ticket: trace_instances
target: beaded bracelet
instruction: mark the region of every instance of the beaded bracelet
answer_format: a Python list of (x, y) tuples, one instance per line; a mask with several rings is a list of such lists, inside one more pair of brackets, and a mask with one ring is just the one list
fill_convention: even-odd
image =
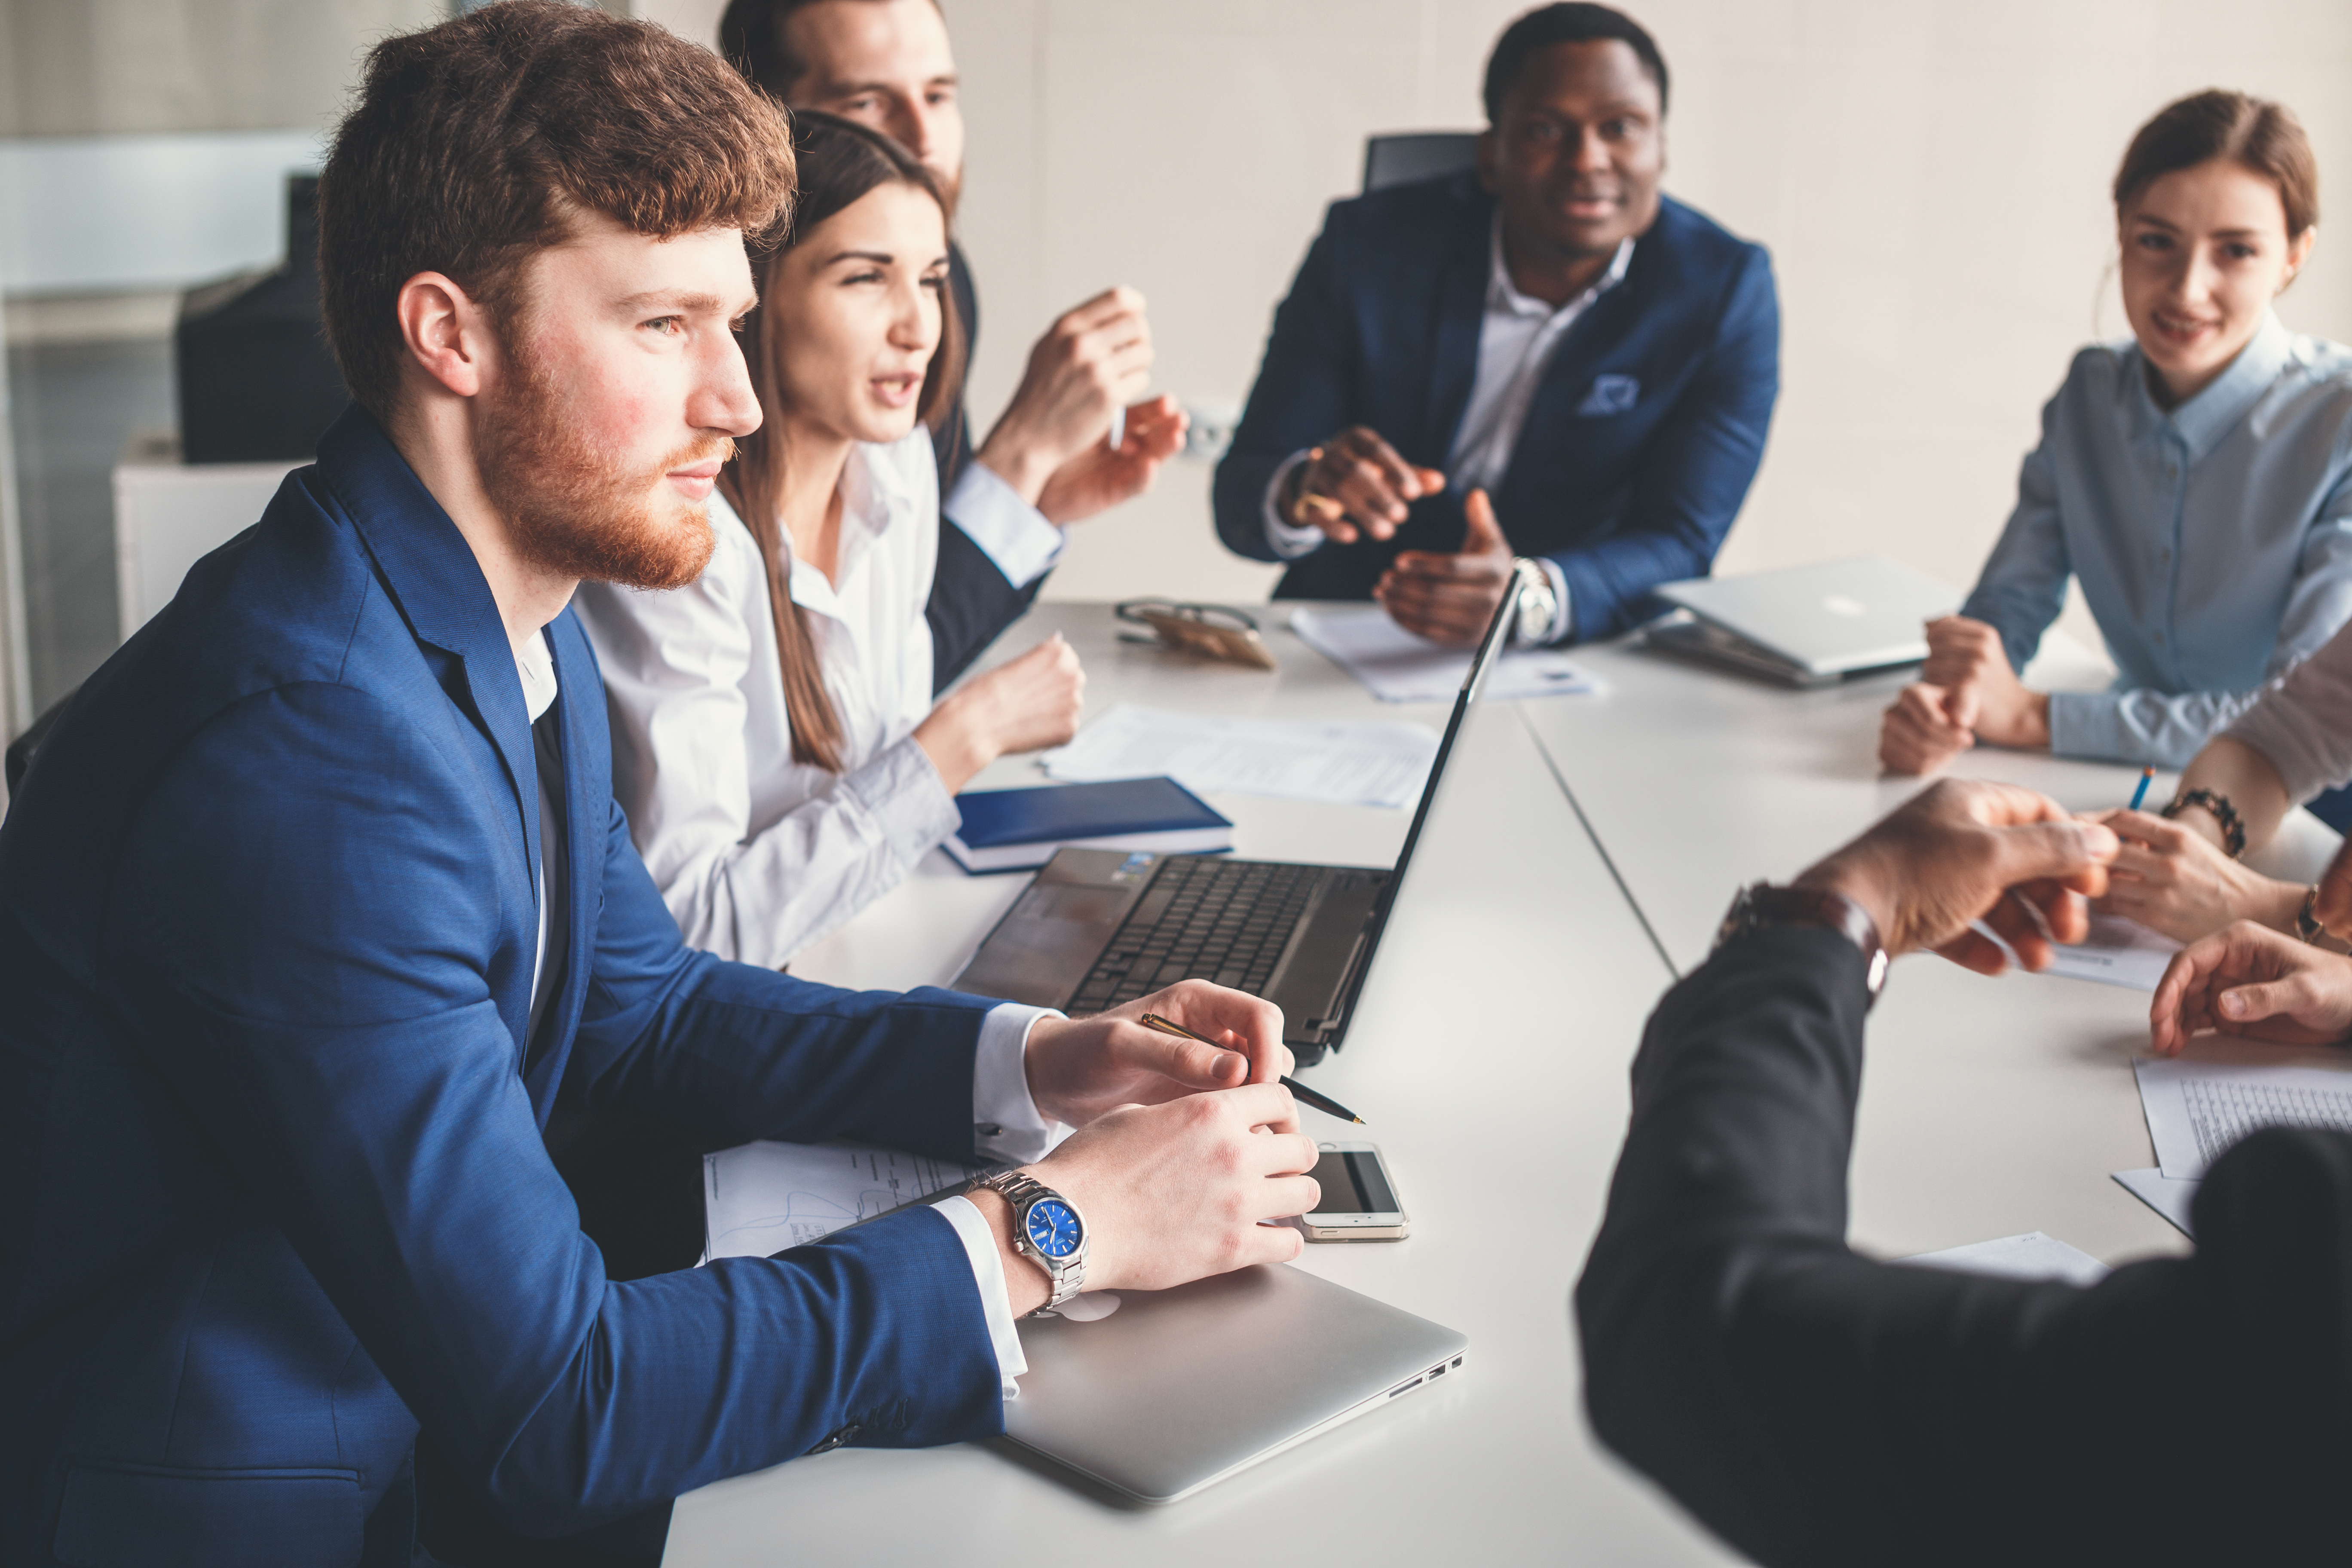
[(2228, 796), (2210, 788), (2197, 788), (2179, 794), (2160, 813), (2167, 819), (2177, 818), (2187, 807), (2199, 806), (2210, 813), (2220, 826), (2227, 852), (2231, 858), (2241, 858), (2245, 847), (2246, 833), (2242, 821)]

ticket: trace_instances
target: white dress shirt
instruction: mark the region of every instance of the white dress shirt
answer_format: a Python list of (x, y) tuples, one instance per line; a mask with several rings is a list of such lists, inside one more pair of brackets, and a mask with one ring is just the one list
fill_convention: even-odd
[[(614, 788), (648, 868), (689, 945), (762, 966), (780, 967), (900, 881), (920, 857), (957, 831), (961, 817), (935, 767), (910, 735), (932, 708), (933, 650), (925, 614), (939, 551), (940, 506), (929, 433), (919, 427), (894, 444), (856, 447), (844, 471), (837, 583), (784, 548), (791, 595), (804, 614), (844, 737), (840, 774), (794, 761), (764, 564), (754, 535), (718, 495), (709, 503), (715, 553), (698, 582), (660, 593), (583, 583), (574, 604), (599, 658), (612, 716)], [(1011, 580), (1024, 583), (1052, 563), (1038, 534), (1061, 535), (996, 476), (973, 463), (956, 494), (976, 503), (966, 528)]]
[(976, 458), (967, 463), (944, 500), (944, 515), (982, 548), (1014, 588), (1025, 588), (1056, 563), (1066, 536), (1000, 476)]
[[(1025, 1076), (1025, 1048), (1030, 1031), (1038, 1018), (1065, 1016), (1056, 1011), (1007, 1003), (991, 1009), (983, 1017), (975, 1051), (972, 1094), (975, 1148), (983, 1160), (1016, 1164), (1033, 1163), (1067, 1136), (1072, 1129), (1045, 1118), (1034, 1103)], [(994, 1233), (973, 1204), (954, 1195), (933, 1206), (958, 1234), (971, 1266), (999, 1368), (1003, 1398), (1017, 1397), (1017, 1378), (1026, 1372)], [(535, 723), (555, 701), (560, 689), (543, 633), (536, 631), (517, 653), (518, 670), (530, 719)], [(550, 914), (543, 893), (548, 880), (542, 873), (539, 913), (539, 951), (534, 968), (532, 1001), (538, 1000)], [(562, 847), (543, 841), (542, 861)]]
[[(1462, 491), (1483, 488), (1492, 494), (1507, 474), (1533, 399), (1567, 331), (1592, 302), (1624, 279), (1633, 253), (1634, 238), (1623, 239), (1601, 278), (1584, 292), (1558, 307), (1520, 291), (1511, 279), (1505, 258), (1499, 208), (1490, 234), (1490, 268), (1471, 393), (1446, 463), (1448, 484)], [(1303, 449), (1276, 468), (1262, 505), (1268, 542), (1278, 557), (1294, 560), (1320, 546), (1326, 536), (1319, 528), (1293, 526), (1282, 520), (1276, 501), (1294, 469), (1307, 458)], [(1564, 639), (1573, 629), (1573, 607), (1565, 576), (1552, 561), (1538, 557), (1538, 563), (1551, 584), (1557, 606), (1552, 625), (1539, 640), (1548, 644)]]

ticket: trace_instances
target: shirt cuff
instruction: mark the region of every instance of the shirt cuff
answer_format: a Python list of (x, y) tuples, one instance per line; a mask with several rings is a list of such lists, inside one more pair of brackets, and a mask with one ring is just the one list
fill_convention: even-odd
[(2107, 693), (2060, 692), (2051, 694), (2048, 713), (2051, 753), (2054, 756), (2114, 756), (2120, 729), (2116, 720), (2116, 706)]
[(1028, 1370), (1011, 1308), (1002, 1257), (993, 1230), (971, 1200), (958, 1194), (942, 1200), (932, 1207), (954, 1227), (966, 1250), (984, 1311), (991, 1342), (998, 1362), (1003, 1399), (1009, 1401), (1018, 1397), (1017, 1379)]
[(1039, 1018), (1066, 1016), (1058, 1011), (1008, 1003), (992, 1008), (982, 1020), (974, 1059), (972, 1093), (975, 1149), (984, 1159), (1009, 1164), (1025, 1164), (1044, 1156), (1071, 1133), (1071, 1127), (1045, 1118), (1034, 1103), (1025, 1074), (1025, 1051), (1029, 1034)]
[(1292, 455), (1276, 468), (1262, 500), (1262, 518), (1268, 544), (1280, 560), (1293, 560), (1313, 552), (1327, 537), (1319, 528), (1293, 526), (1280, 517), (1276, 500), (1293, 472), (1307, 459), (1307, 452), (1303, 449)]
[(961, 811), (928, 753), (910, 733), (842, 778), (841, 790), (863, 806), (885, 841), (891, 846), (902, 866), (909, 866), (961, 830)]
[(2050, 749), (2052, 755), (2134, 763), (2147, 763), (2175, 771), (2186, 767), (2209, 737), (2159, 716), (2155, 727), (2135, 717), (2130, 700), (2135, 692), (2053, 692), (2049, 709)]
[(1574, 617), (1572, 598), (1563, 570), (1556, 562), (1547, 557), (1537, 557), (1536, 561), (1555, 595), (1555, 610), (1552, 620), (1540, 639), (1541, 646), (1549, 647), (1565, 641), (1574, 631)]
[(1066, 544), (1066, 535), (993, 470), (977, 459), (967, 463), (941, 507), (945, 517), (981, 547), (1014, 589), (1024, 589), (1052, 568)]

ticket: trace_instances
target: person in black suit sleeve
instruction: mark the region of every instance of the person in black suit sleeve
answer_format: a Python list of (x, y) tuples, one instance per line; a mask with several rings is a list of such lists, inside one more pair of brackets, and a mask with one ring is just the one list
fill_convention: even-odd
[[(1144, 300), (1135, 289), (1112, 288), (1064, 313), (1033, 348), (1021, 383), (998, 423), (975, 448), (962, 385), (952, 387), (935, 434), (944, 526), (927, 616), (933, 637), (934, 691), (943, 690), (998, 634), (1025, 612), (1060, 552), (1063, 528), (1143, 493), (1183, 441), (1187, 419), (1170, 395), (1135, 403), (1148, 383), (1152, 353)], [(937, 176), (953, 203), (962, 185), (964, 133), (956, 69), (942, 14), (933, 0), (730, 0), (719, 28), (719, 51), (761, 88), (793, 109), (819, 109), (869, 126), (897, 139)], [(980, 327), (976, 290), (964, 253), (950, 245), (950, 289), (965, 330), (966, 366)], [(1123, 440), (1115, 449), (1108, 443), (1113, 410), (1127, 405)]]
[[(1783, 889), (1749, 889), (1710, 962), (1672, 990), (1653, 1016), (1633, 1071), (1634, 1109), (1601, 1232), (1576, 1291), (1589, 1411), (1598, 1435), (1733, 1546), (1765, 1563), (2289, 1563), (2343, 1560), (2350, 1519), (2341, 1487), (2352, 1443), (2352, 1135), (2273, 1129), (2249, 1138), (2216, 1163), (2196, 1198), (2196, 1253), (2127, 1264), (2091, 1289), (1889, 1266), (1855, 1255), (1845, 1244), (1847, 1172), (1874, 963), (1863, 949), (1938, 949), (1973, 969), (1997, 971), (2001, 956), (1967, 924), (1981, 914), (2037, 968), (2051, 953), (2008, 889), (2032, 900), (2061, 940), (2079, 940), (2116, 841), (2102, 826), (2068, 820), (2053, 801), (2008, 786), (1948, 782), (1933, 788)], [(2233, 957), (2225, 932), (2177, 959), (2158, 1034), (2192, 1023), (2215, 978), (2275, 978), (2277, 951), (2250, 958), (2242, 931)], [(2315, 954), (2334, 966), (2323, 1002), (2306, 973), (2293, 1004), (2343, 1034), (2352, 1024), (2352, 964)]]

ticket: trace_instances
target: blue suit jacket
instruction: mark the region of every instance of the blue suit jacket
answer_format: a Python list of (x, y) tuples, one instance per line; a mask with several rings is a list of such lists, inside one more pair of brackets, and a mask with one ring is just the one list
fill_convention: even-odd
[(612, 802), (604, 697), (587, 643), (568, 611), (547, 629), (559, 676), (570, 838), (570, 965), (540, 1051), (524, 1059), (536, 938), (537, 800), (532, 744), (514, 659), (487, 585), (464, 540), (372, 421), (353, 410), (250, 530), (194, 567), (173, 603), (95, 675), (44, 746), (0, 832), (0, 1562), (299, 1564), (355, 1562), (421, 1426), (511, 1527), (552, 1535), (625, 1514), (709, 1480), (789, 1459), (854, 1422), (861, 1443), (929, 1445), (1000, 1431), (999, 1373), (961, 1243), (940, 1215), (911, 1211), (787, 1255), (613, 1284), (541, 1142), (560, 1084), (590, 1103), (661, 1104), (751, 1137), (859, 1136), (969, 1158), (971, 1060), (986, 1001), (945, 992), (847, 994), (685, 950)]
[[(1706, 574), (1759, 465), (1778, 384), (1778, 308), (1767, 252), (1669, 198), (1638, 243), (1627, 276), (1574, 321), (1547, 369), (1493, 504), (1515, 551), (1556, 561), (1570, 588), (1578, 640), (1612, 637), (1665, 608), (1648, 593), (1658, 583)], [(1277, 314), (1257, 381), (1213, 489), (1220, 537), (1241, 555), (1273, 561), (1260, 510), (1267, 485), (1284, 458), (1354, 424), (1374, 428), (1413, 464), (1444, 470), (1472, 389), (1490, 266), (1493, 200), (1468, 172), (1336, 202)], [(1423, 500), (1392, 541), (1322, 545), (1290, 566), (1276, 597), (1363, 598), (1399, 550), (1458, 550), (1464, 531), (1459, 495), (1450, 492)]]

